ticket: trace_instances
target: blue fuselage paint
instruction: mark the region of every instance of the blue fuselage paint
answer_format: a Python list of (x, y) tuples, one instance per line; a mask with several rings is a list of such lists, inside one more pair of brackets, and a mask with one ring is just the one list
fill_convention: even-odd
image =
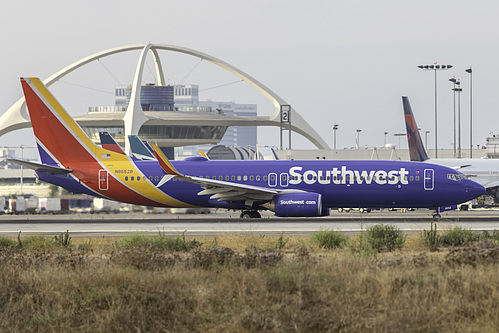
[[(218, 161), (209, 161), (201, 158), (185, 161), (171, 161), (179, 172), (187, 176), (198, 177), (279, 190), (296, 190), (321, 194), (323, 208), (352, 207), (377, 208), (406, 207), (431, 208), (461, 203), (472, 199), (484, 193), (484, 187), (463, 177), (461, 173), (442, 166), (423, 163), (392, 161)], [(210, 195), (197, 195), (202, 189), (200, 185), (180, 180), (174, 178), (161, 186), (160, 190), (172, 198), (191, 206), (245, 209), (245, 202), (229, 202), (210, 199)], [(156, 186), (165, 174), (157, 161), (135, 161), (135, 164), (144, 176), (139, 180), (130, 177), (127, 181), (128, 186), (136, 189), (139, 182), (151, 182)], [(54, 175), (39, 173), (40, 179), (63, 187), (72, 192), (77, 192), (106, 197), (105, 192), (98, 193), (90, 190), (83, 185), (81, 180), (69, 175)], [(127, 169), (116, 168), (115, 172), (127, 173)], [(162, 204), (158, 202), (158, 206), (169, 206)], [(97, 181), (97, 173), (94, 181)]]

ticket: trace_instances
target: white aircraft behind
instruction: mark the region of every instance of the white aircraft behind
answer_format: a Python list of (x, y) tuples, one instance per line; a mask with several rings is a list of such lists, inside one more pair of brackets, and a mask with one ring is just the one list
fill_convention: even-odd
[(408, 97), (404, 96), (402, 97), (404, 112), (410, 157), (411, 161), (416, 161), (432, 163), (452, 168), (462, 173), (472, 180), (480, 184), (486, 188), (486, 195), (492, 197), (495, 203), (499, 203), (499, 159), (472, 159), (468, 158), (464, 159), (430, 159), (427, 154), (423, 145)]

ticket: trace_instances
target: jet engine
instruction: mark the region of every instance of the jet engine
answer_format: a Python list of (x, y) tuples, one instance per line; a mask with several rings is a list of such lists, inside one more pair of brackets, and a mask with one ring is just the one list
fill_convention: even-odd
[(275, 212), (275, 215), (281, 217), (312, 217), (328, 215), (330, 209), (324, 209), (323, 213), (321, 194), (306, 192), (301, 192), (299, 193), (291, 193), (278, 195), (272, 199), (267, 208)]

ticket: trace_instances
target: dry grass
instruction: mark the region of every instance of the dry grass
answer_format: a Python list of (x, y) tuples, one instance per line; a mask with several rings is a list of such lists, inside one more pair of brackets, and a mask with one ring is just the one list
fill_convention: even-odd
[[(449, 249), (428, 253), (418, 235), (408, 237), (404, 248), (391, 253), (362, 255), (355, 254), (349, 249), (324, 251), (304, 237), (290, 238), (283, 249), (284, 260), (255, 261), (255, 255), (276, 253), (277, 237), (243, 236), (201, 238), (202, 247), (182, 254), (148, 248), (124, 249), (113, 239), (74, 240), (70, 249), (32, 250), (0, 249), (0, 324), (2, 331), (17, 332), (242, 332), (268, 331), (273, 332), (299, 331), (366, 332), (496, 332), (499, 325), (499, 264), (498, 259), (483, 261), (476, 259), (473, 265), (457, 260), (449, 261)], [(240, 260), (221, 261), (213, 249), (232, 248)], [(78, 249), (80, 244), (92, 244), (88, 246)], [(452, 259), (460, 258), (454, 253)]]

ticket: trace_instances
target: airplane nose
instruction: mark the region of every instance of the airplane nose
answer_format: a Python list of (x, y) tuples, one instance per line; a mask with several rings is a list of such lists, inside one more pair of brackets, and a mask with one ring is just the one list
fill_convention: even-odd
[(485, 187), (473, 181), (469, 180), (469, 184), (467, 186), (466, 184), (466, 189), (467, 195), (468, 193), (470, 197), (475, 198), (484, 194), (486, 190)]

